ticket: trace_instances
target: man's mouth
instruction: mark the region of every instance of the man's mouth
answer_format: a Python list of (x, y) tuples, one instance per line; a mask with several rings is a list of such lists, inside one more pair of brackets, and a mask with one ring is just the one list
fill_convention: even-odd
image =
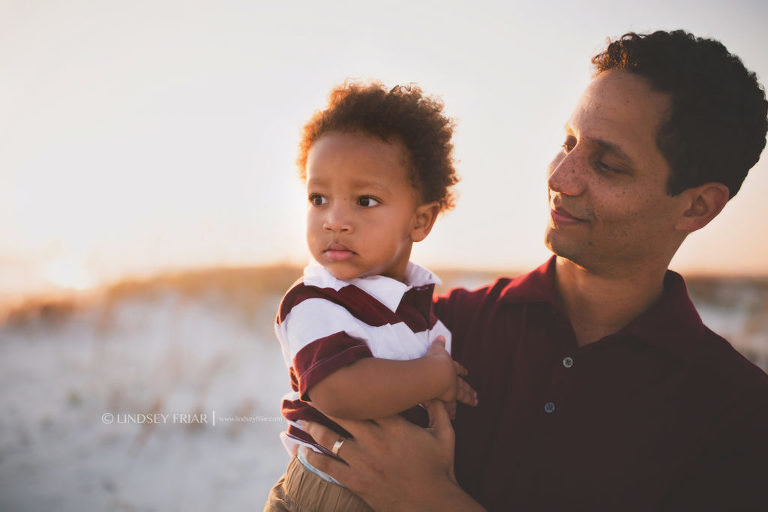
[(334, 242), (329, 245), (326, 250), (323, 251), (323, 253), (328, 260), (333, 261), (343, 261), (348, 259), (357, 254), (353, 251), (345, 246), (341, 244)]
[(550, 205), (550, 214), (553, 221), (557, 224), (563, 225), (568, 224), (574, 224), (586, 222), (588, 220), (577, 217), (561, 206)]

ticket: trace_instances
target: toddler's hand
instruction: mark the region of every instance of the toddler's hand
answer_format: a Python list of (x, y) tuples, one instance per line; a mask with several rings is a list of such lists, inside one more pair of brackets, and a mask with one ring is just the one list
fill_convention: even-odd
[(433, 340), (430, 346), (425, 355), (425, 357), (434, 357), (451, 359), (450, 355), (445, 348), (445, 339), (443, 336), (439, 336)]
[(445, 340), (442, 336), (438, 336), (432, 343), (425, 356), (433, 357), (448, 358), (453, 366), (454, 379), (444, 393), (437, 398), (445, 403), (448, 412), (451, 419), (455, 419), (456, 409), (456, 402), (458, 401), (471, 406), (476, 406), (478, 402), (477, 398), (477, 394), (474, 390), (463, 378), (469, 373), (462, 365), (457, 362), (450, 359), (450, 355), (445, 349)]
[(472, 406), (478, 406), (477, 392), (462, 378), (467, 375), (468, 371), (461, 365), (458, 362), (454, 361), (457, 377), (456, 401)]

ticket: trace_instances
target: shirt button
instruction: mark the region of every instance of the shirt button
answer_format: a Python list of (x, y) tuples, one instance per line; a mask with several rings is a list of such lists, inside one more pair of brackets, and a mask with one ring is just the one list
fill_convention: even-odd
[(547, 402), (544, 407), (545, 412), (549, 414), (550, 413), (554, 412), (555, 408), (555, 404), (552, 402)]
[(573, 359), (570, 357), (565, 357), (562, 361), (563, 366), (566, 368), (571, 368), (573, 365)]

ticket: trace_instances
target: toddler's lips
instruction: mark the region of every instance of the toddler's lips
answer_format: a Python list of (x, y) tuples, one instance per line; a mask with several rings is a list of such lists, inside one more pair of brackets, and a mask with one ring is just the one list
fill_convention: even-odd
[(355, 255), (354, 251), (346, 250), (326, 250), (324, 253), (325, 257), (330, 261), (334, 262), (339, 261), (343, 261), (348, 259)]
[(332, 243), (324, 252), (324, 254), (329, 261), (342, 261), (346, 260), (350, 258), (356, 254), (355, 252), (347, 248), (341, 244), (336, 243)]

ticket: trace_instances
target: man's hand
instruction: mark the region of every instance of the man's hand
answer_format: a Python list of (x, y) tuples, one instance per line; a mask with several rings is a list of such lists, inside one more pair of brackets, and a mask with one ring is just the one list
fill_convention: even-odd
[(471, 406), (476, 406), (478, 402), (477, 394), (471, 386), (464, 379), (469, 372), (459, 363), (452, 360), (450, 355), (445, 348), (445, 340), (442, 336), (438, 336), (433, 342), (424, 357), (429, 357), (449, 359), (453, 365), (455, 373), (455, 378), (445, 392), (439, 396), (437, 398), (445, 403), (449, 416), (451, 420), (455, 419), (457, 401)]
[[(325, 455), (308, 450), (306, 454), (307, 460), (318, 469), (331, 475), (362, 498), (376, 511), (421, 511), (425, 510), (458, 511), (478, 511), (483, 509), (460, 489), (454, 477), (454, 433), (443, 402), (433, 400), (426, 404), (430, 416), (431, 426), (425, 430), (398, 416), (369, 421), (357, 421), (331, 418), (354, 436), (343, 441), (337, 453), (346, 463)], [(302, 427), (320, 444), (330, 450), (340, 439), (336, 433), (316, 423), (302, 421)]]

